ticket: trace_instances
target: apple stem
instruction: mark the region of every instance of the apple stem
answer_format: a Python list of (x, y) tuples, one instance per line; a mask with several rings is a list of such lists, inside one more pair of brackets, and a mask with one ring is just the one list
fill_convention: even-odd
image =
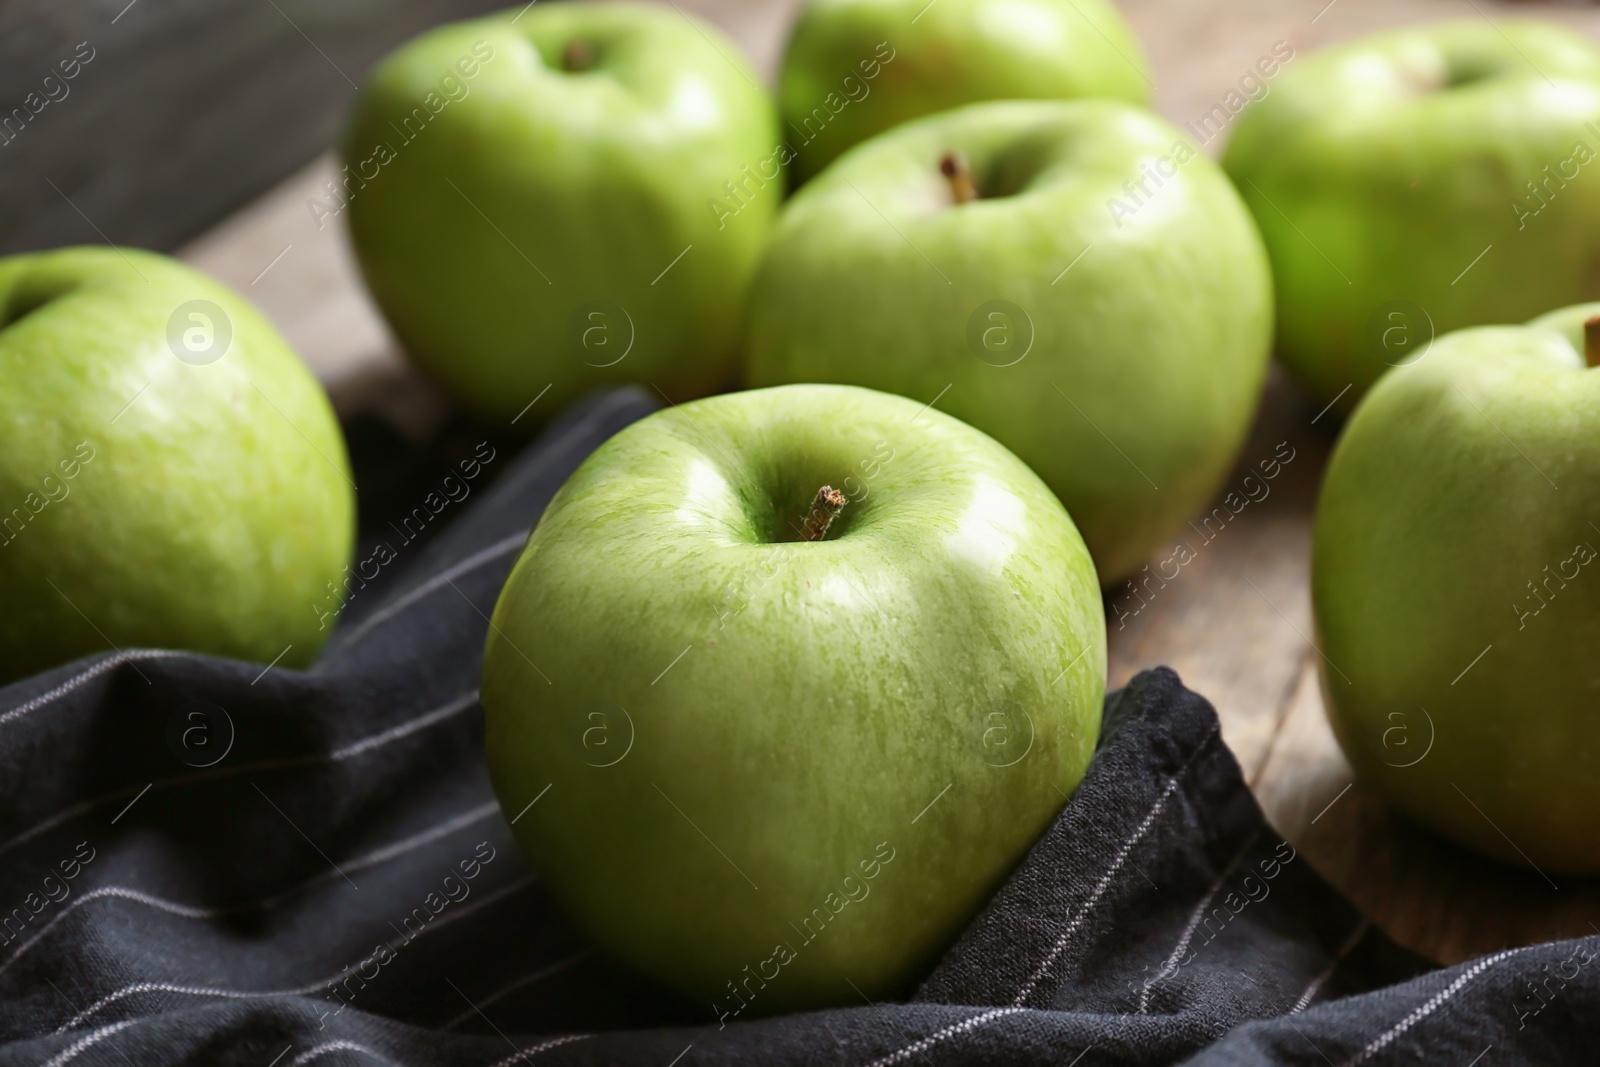
[(974, 182), (969, 164), (962, 154), (952, 150), (944, 153), (940, 160), (939, 167), (941, 173), (948, 181), (954, 202), (959, 205), (970, 202), (979, 198), (978, 190)]
[(809, 515), (800, 531), (800, 541), (820, 541), (824, 539), (831, 524), (840, 513), (848, 501), (846, 495), (830, 486), (826, 485), (820, 488), (814, 501)]
[(592, 46), (589, 42), (579, 39), (572, 39), (566, 44), (562, 54), (562, 64), (565, 71), (574, 73), (586, 71), (594, 65), (595, 53)]
[(1600, 314), (1586, 320), (1584, 324), (1584, 354), (1586, 365), (1592, 368), (1600, 365)]

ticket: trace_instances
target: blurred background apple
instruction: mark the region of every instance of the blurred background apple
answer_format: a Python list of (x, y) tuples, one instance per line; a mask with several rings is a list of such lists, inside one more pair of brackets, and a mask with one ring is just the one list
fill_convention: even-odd
[(0, 682), (111, 648), (177, 648), (298, 667), (312, 662), (340, 608), (354, 534), (354, 491), (343, 439), (323, 391), (267, 321), (238, 294), (174, 260), (138, 250), (88, 247), (0, 259), (0, 583)]
[(778, 94), (787, 136), (793, 137), (797, 154), (796, 179), (808, 179), (851, 145), (909, 119), (971, 103), (990, 100), (1104, 97), (1146, 104), (1153, 88), (1139, 43), (1108, 0), (896, 0), (812, 0), (802, 8), (789, 36), (779, 75)]
[(1277, 294), (1279, 355), (1320, 398), (1348, 410), (1384, 371), (1420, 357), (1433, 337), (1464, 326), (1521, 322), (1552, 307), (1600, 296), (1600, 183), (1586, 168), (1600, 153), (1600, 52), (1587, 38), (1550, 23), (1473, 17), (1366, 37), (1296, 60), (1274, 81), (1270, 95), (1242, 115), (1223, 161), (1260, 224), (1273, 264)]
[[(1594, 770), (1600, 759), (1600, 726), (1592, 711), (1600, 680), (1594, 649), (1600, 640), (1600, 547), (1600, 379), (1584, 360), (1583, 322), (1600, 315), (1600, 304), (1587, 304), (1520, 326), (1468, 328), (1440, 338), (1426, 360), (1386, 375), (1357, 407), (1331, 461), (1317, 518), (1313, 582), (1317, 626), (1328, 661), (1322, 676), (1331, 722), (1351, 763), (1399, 809), (1428, 827), (1498, 858), (1555, 873), (1600, 874), (1600, 824)], [(1592, 361), (1600, 363), (1599, 325), (1589, 346)]]

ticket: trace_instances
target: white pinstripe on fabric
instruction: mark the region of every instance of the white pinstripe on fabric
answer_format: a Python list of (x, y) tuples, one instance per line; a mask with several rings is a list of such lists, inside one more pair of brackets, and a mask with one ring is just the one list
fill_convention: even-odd
[[(356, 625), (348, 634), (336, 634), (328, 651), (340, 653), (347, 651), (376, 626), (391, 619), (411, 605), (469, 571), (523, 546), (532, 530), (526, 528), (469, 556), (403, 594)], [(625, 391), (611, 394), (582, 419), (564, 432), (561, 437), (545, 446), (544, 457), (546, 461), (565, 452), (597, 422), (606, 417), (623, 401), (630, 401), (634, 398)], [(501, 492), (512, 483), (502, 483)]]
[(189, 654), (181, 651), (157, 649), (129, 649), (116, 652), (90, 666), (72, 678), (8, 711), (0, 714), (0, 725), (19, 719), (76, 689), (96, 677), (125, 663), (163, 658), (180, 657)]
[(102, 1027), (90, 1033), (44, 1063), (41, 1067), (61, 1067), (89, 1048), (112, 1035), (137, 1023), (139, 1019), (130, 1019)]
[(1342, 1067), (1356, 1067), (1367, 1060), (1446, 1003), (1457, 993), (1479, 975), (1516, 953), (1525, 950), (1520, 948), (1498, 952), (1480, 960), (1454, 979), (1449, 985), (1390, 1029), (1368, 1044), (1362, 1051), (1345, 1061)]
[[(445, 705), (399, 725), (328, 753), (316, 753), (268, 759), (156, 780), (153, 784), (156, 791), (206, 783), (263, 771), (279, 770), (328, 762), (339, 762), (379, 746), (369, 743), (378, 738), (385, 744), (464, 712), (476, 704), (479, 692), (475, 689), (454, 699)], [(0, 856), (35, 836), (95, 808), (135, 796), (146, 787), (136, 785), (123, 788), (74, 805), (0, 844)]]
[[(260, 991), (244, 991), (190, 986), (161, 982), (142, 982), (130, 984), (97, 999), (87, 1008), (81, 1010), (52, 1033), (59, 1034), (75, 1028), (109, 1005), (143, 992), (163, 992), (237, 1000), (268, 999), (307, 995), (330, 988), (342, 981), (361, 966), (359, 962), (341, 970), (331, 977), (291, 989)], [(536, 883), (538, 877), (530, 875), (488, 894), (475, 903), (466, 905), (428, 924), (412, 939), (401, 936), (390, 940), (387, 944), (392, 953), (409, 943), (463, 919), (470, 915)]]
[(367, 1046), (348, 1040), (335, 1040), (318, 1045), (298, 1055), (288, 1063), (286, 1067), (300, 1067), (333, 1052), (342, 1051), (358, 1052), (382, 1063), (398, 1066), (395, 1061)]
[(873, 1061), (868, 1067), (892, 1067), (924, 1053), (929, 1049), (957, 1035), (967, 1033), (1003, 1017), (1024, 1012), (1030, 1009), (1014, 1007), (1006, 1007), (989, 1010), (960, 1022), (946, 1027), (920, 1040)]
[(53, 929), (82, 906), (99, 899), (124, 899), (186, 918), (203, 919), (270, 909), (289, 897), (322, 882), (337, 879), (341, 870), (347, 873), (368, 869), (482, 820), (498, 812), (499, 803), (491, 801), (410, 837), (341, 864), (339, 868), (321, 872), (287, 889), (261, 899), (230, 905), (207, 907), (187, 905), (162, 898), (128, 887), (114, 886), (98, 887), (72, 900), (0, 964), (0, 975), (5, 972)]
[(1170, 779), (1150, 811), (1128, 839), (1117, 851), (1111, 864), (1034, 972), (1021, 986), (1013, 1002), (1013, 1007), (1023, 1007), (1039, 981), (1043, 979), (1058, 958), (1089, 913), (1093, 909), (1133, 850), (1149, 831), (1195, 761), (1220, 730), (1220, 725), (1214, 725), (1189, 758)]
[(1139, 1000), (1137, 1014), (1147, 1014), (1151, 989), (1162, 980), (1177, 971), (1179, 960), (1188, 946), (1211, 904), (1224, 884), (1237, 870), (1259, 835), (1259, 829), (1238, 853), (1210, 887), (1192, 913), (1177, 943), (1159, 971), (1142, 989)]
[(528, 985), (565, 970), (592, 955), (594, 949), (587, 949), (571, 955), (552, 964), (546, 965), (511, 982), (478, 1001), (471, 1007), (444, 1024), (441, 1029), (448, 1031), (453, 1029), (511, 993)]
[(588, 1038), (590, 1034), (575, 1034), (552, 1039), (519, 1051), (511, 1056), (496, 1062), (492, 1067), (511, 1067), (516, 1064), (526, 1062), (528, 1058), (540, 1052), (559, 1046)]
[(530, 533), (530, 529), (523, 529), (467, 557), (415, 587), (361, 621), (346, 635), (338, 636), (329, 652), (342, 652), (347, 650), (369, 631), (386, 621), (395, 617), (413, 604), (465, 574), (485, 564), (521, 548)]
[(1363, 917), (1357, 923), (1351, 933), (1329, 962), (1325, 969), (1311, 981), (1290, 1009), (1289, 1015), (1297, 1014), (1307, 1007), (1337, 968), (1355, 947), (1370, 928), (1370, 920)]

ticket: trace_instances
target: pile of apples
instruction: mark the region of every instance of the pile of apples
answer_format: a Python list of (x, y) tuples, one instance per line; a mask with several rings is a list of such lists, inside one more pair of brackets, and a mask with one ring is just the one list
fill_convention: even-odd
[[(1238, 116), (1221, 166), (1147, 108), (1152, 85), (1135, 38), (1103, 0), (811, 0), (792, 29), (774, 100), (720, 32), (666, 5), (532, 5), (425, 33), (379, 64), (357, 96), (336, 195), (370, 291), (416, 365), (487, 423), (524, 428), (593, 390), (633, 382), (669, 405), (603, 444), (559, 493), (532, 535), (495, 608), (482, 679), (495, 789), (550, 890), (611, 952), (711, 1004), (718, 1018), (902, 993), (973, 917), (1081, 780), (1098, 738), (1106, 668), (1102, 588), (1132, 574), (1216, 495), (1251, 425), (1273, 348), (1306, 388), (1350, 416), (1328, 472), (1316, 526), (1314, 600), (1330, 717), (1350, 761), (1405, 813), (1491, 855), (1563, 871), (1600, 872), (1600, 731), (1586, 703), (1600, 688), (1600, 578), (1586, 572), (1600, 540), (1600, 304), (1600, 257), (1600, 50), (1556, 26), (1478, 20), (1401, 30), (1284, 62), (1265, 96)], [(310, 663), (326, 635), (327, 593), (347, 575), (354, 517), (350, 468), (328, 403), (281, 339), (242, 299), (161, 256), (101, 247), (0, 261), (0, 649), (13, 679), (104, 647), (162, 645), (289, 665)]]

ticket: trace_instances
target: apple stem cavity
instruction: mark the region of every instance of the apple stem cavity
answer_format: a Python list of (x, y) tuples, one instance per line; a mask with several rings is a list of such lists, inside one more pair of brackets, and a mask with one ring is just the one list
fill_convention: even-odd
[(823, 541), (832, 523), (843, 509), (848, 500), (847, 495), (825, 484), (819, 490), (799, 535), (801, 541)]
[(587, 41), (580, 39), (571, 39), (565, 46), (562, 53), (562, 65), (564, 70), (570, 73), (578, 73), (586, 71), (593, 67), (596, 58), (594, 47)]
[(1586, 365), (1591, 368), (1600, 366), (1600, 314), (1586, 320), (1584, 324), (1584, 356)]
[(941, 174), (947, 179), (954, 202), (958, 205), (967, 203), (979, 198), (979, 193), (973, 179), (971, 169), (964, 155), (952, 150), (944, 153), (940, 160), (939, 167)]

